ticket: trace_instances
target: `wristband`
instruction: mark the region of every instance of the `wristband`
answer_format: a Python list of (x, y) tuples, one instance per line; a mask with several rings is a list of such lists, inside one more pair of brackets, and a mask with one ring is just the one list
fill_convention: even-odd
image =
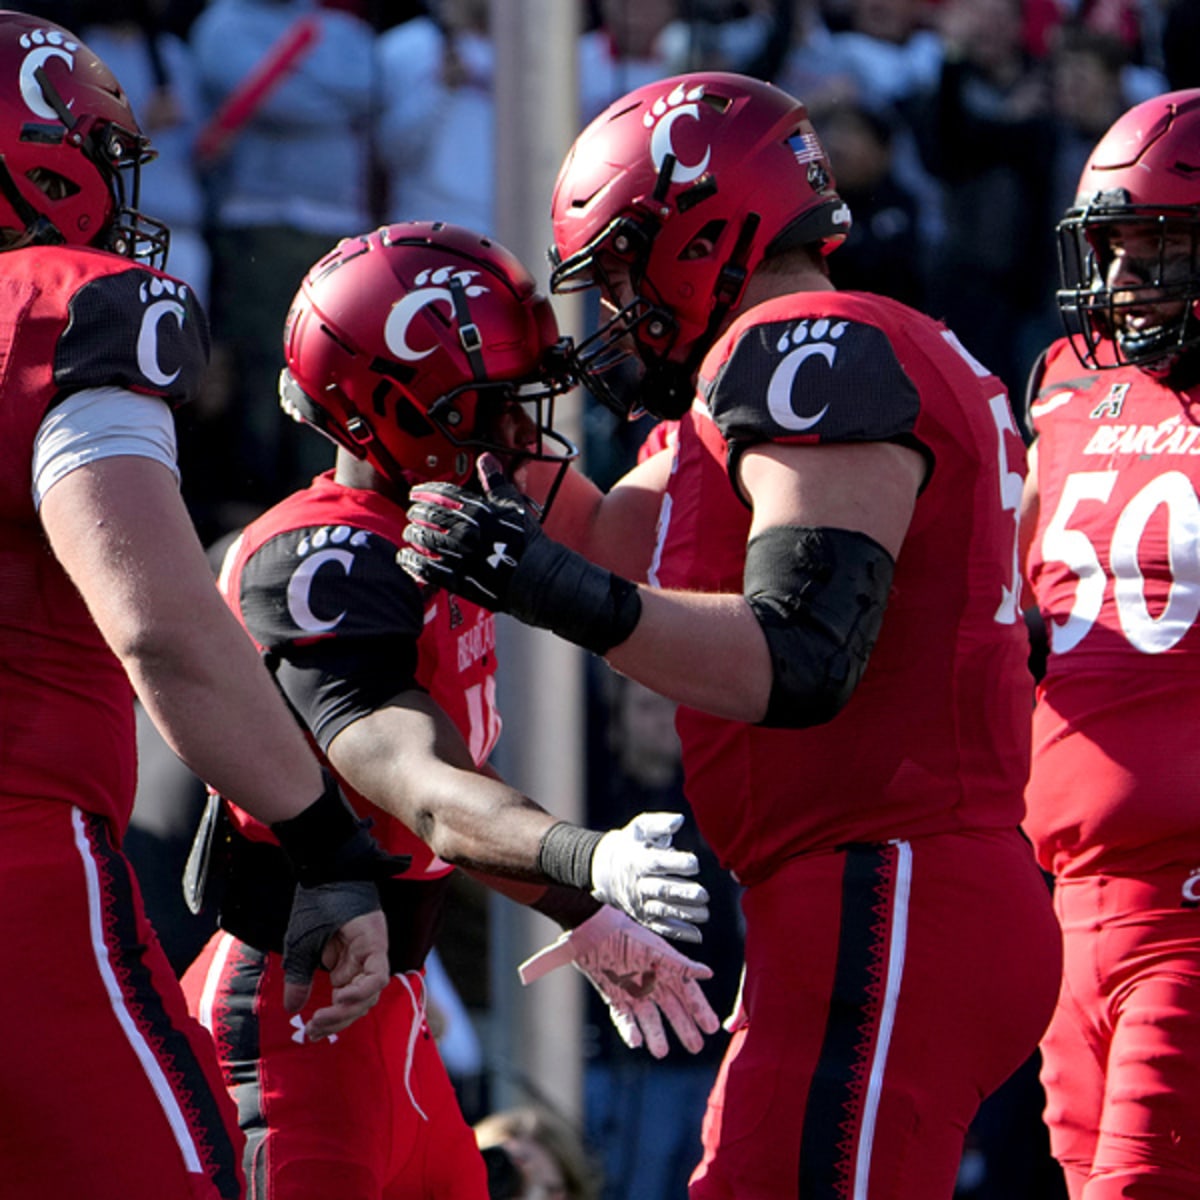
[(542, 837), (538, 848), (537, 869), (554, 882), (591, 892), (591, 864), (596, 847), (604, 834), (564, 822), (551, 826)]
[(601, 657), (630, 636), (641, 618), (642, 602), (638, 585), (595, 564), (551, 539), (540, 537), (530, 543), (515, 574), (509, 596), (510, 612), (526, 623), (545, 628)]
[(334, 776), (329, 771), (322, 769), (325, 787), (318, 799), (297, 815), (271, 824), (270, 828), (277, 838), (297, 879), (305, 886), (312, 886), (337, 877), (335, 866), (347, 844), (357, 838), (367, 827), (354, 813), (344, 799)]

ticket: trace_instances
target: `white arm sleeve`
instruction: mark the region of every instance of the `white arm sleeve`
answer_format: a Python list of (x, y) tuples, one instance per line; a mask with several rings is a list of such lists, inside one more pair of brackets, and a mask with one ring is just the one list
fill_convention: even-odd
[(32, 492), (36, 509), (52, 485), (78, 467), (109, 457), (134, 455), (162, 462), (179, 480), (175, 428), (169, 407), (161, 399), (137, 394), (121, 387), (82, 389), (63, 400), (46, 415), (35, 439), (32, 466)]

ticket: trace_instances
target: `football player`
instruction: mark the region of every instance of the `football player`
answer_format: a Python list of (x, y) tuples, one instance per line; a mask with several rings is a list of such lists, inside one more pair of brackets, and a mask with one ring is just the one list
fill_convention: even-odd
[(134, 692), (170, 745), (190, 767), (272, 826), (287, 855), (288, 1009), (300, 1009), (321, 956), (334, 971), (320, 1009), (299, 1020), (313, 1038), (336, 1033), (372, 1006), (387, 981), (386, 928), (374, 879), (403, 865), (382, 857), (306, 744), (244, 633), (223, 604), (178, 490), (172, 409), (195, 395), (209, 350), (205, 318), (186, 282), (162, 273), (168, 230), (136, 212), (139, 172), (152, 155), (119, 81), (72, 32), (29, 14), (0, 11), (0, 327), (2, 462), (0, 488), (0, 925), (9, 965), (0, 1010), (8, 1035), (0, 1081), (4, 1134), (0, 1156), (0, 1197), (94, 1197), (98, 1200), (214, 1200), (241, 1196), (240, 1136), (207, 1034), (188, 1016), (180, 988), (150, 926), (122, 844), (136, 793)]
[[(609, 318), (578, 355), (596, 393), (623, 413), (639, 407), (678, 423), (667, 445), (602, 498), (573, 472), (543, 532), (526, 499), (483, 457), (484, 497), (444, 483), (414, 489), (404, 562), (414, 573), (602, 653), (614, 668), (678, 701), (687, 791), (701, 832), (742, 884), (747, 943), (744, 1004), (704, 1122), (704, 1155), (690, 1182), (692, 1200), (890, 1196), (894, 1200), (948, 1200), (976, 1106), (1033, 1052), (1058, 992), (1061, 946), (1046, 887), (1020, 831), (1032, 692), (1017, 601), (1016, 539), (1023, 452), (1003, 386), (942, 325), (884, 297), (835, 291), (825, 265), (851, 221), (803, 103), (745, 76), (700, 72), (647, 85), (620, 99), (580, 134), (561, 169), (553, 199), (557, 290), (597, 287)], [(644, 578), (622, 547), (656, 539)]]
[(1082, 172), (1075, 202), (1058, 224), (1062, 277), (1058, 300), (1069, 334), (1051, 345), (1034, 371), (1029, 392), (1033, 443), (1023, 505), (1026, 576), (1048, 635), (1047, 663), (1034, 716), (1027, 827), (1043, 866), (1055, 875), (1055, 900), (1064, 935), (1065, 983), (1041, 1051), (1051, 1149), (1063, 1167), (1072, 1200), (1125, 1196), (1178, 1197), (1200, 1195), (1200, 913), (1200, 828), (1195, 815), (1200, 752), (1192, 749), (1190, 712), (1200, 713), (1196, 672), (1200, 665), (1200, 561), (1195, 550), (1200, 519), (1197, 402), (1200, 397), (1200, 89), (1164, 94), (1130, 109), (1099, 140)]
[(370, 1015), (332, 1044), (305, 1044), (283, 1004), (282, 937), (287, 885), (280, 854), (238, 810), (213, 851), (227, 854), (221, 926), (184, 980), (192, 1007), (211, 1030), (247, 1136), (246, 1167), (254, 1195), (273, 1200), (376, 1200), (395, 1196), (487, 1200), (485, 1168), (425, 1022), (424, 960), (432, 944), (454, 865), (484, 873), (493, 886), (558, 921), (568, 932), (522, 969), (526, 980), (573, 961), (605, 998), (623, 1039), (660, 1057), (668, 1050), (662, 1014), (693, 1053), (718, 1024), (696, 981), (711, 975), (650, 930), (694, 940), (708, 910), (695, 856), (669, 847), (680, 816), (651, 812), (606, 835), (559, 820), (495, 776), (486, 765), (498, 737), (495, 617), (475, 603), (415, 583), (399, 564), (409, 488), (421, 480), (468, 482), (484, 449), (520, 484), (549, 489), (576, 451), (551, 425), (554, 399), (572, 383), (552, 309), (521, 264), (495, 241), (445, 223), (407, 222), (345, 240), (310, 269), (287, 316), (280, 395), (285, 409), (338, 444), (336, 466), (250, 523), (230, 550), (220, 579), (226, 598), (262, 651), (296, 714), (386, 849), (413, 857), (410, 871), (383, 887), (395, 979)]

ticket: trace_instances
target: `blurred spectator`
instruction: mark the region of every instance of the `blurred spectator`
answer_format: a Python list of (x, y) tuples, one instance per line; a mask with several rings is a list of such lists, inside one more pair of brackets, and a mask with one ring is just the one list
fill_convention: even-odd
[(823, 114), (832, 110), (841, 103), (857, 103), (857, 83), (849, 67), (838, 66), (833, 52), (832, 27), (826, 23), (822, 5), (816, 0), (794, 0), (789, 41), (772, 81), (790, 94), (804, 101), (811, 112)]
[(932, 85), (936, 80), (941, 61), (941, 43), (937, 33), (924, 24), (926, 0), (852, 0), (850, 7), (851, 25), (844, 31), (833, 33), (830, 41), (831, 67), (848, 73), (855, 81), (857, 98), (871, 107), (898, 105)]
[(171, 233), (168, 270), (191, 285), (203, 305), (209, 304), (210, 256), (204, 228), (204, 196), (192, 149), (202, 110), (197, 72), (190, 47), (180, 36), (165, 29), (168, 5), (155, 0), (107, 0), (94, 11), (94, 22), (80, 26), (80, 34), (122, 82), (142, 126), (154, 142), (158, 156), (142, 170), (138, 205), (169, 225)]
[(662, 48), (672, 74), (700, 70), (734, 71), (770, 81), (778, 74), (791, 37), (794, 18), (794, 0), (747, 0), (743, 4), (732, 0), (679, 0), (677, 17), (663, 33)]
[(672, 73), (669, 61), (661, 42), (662, 35), (678, 14), (680, 0), (595, 0), (592, 17), (579, 42), (579, 76), (581, 125), (586, 124), (617, 98), (632, 89)]
[(1163, 15), (1162, 50), (1164, 72), (1170, 89), (1175, 90), (1200, 86), (1200, 6), (1193, 0), (1165, 0)]
[(918, 236), (918, 205), (914, 196), (895, 178), (892, 167), (893, 122), (889, 117), (858, 104), (848, 103), (828, 110), (822, 120), (822, 138), (831, 161), (839, 193), (850, 208), (853, 220), (847, 239), (829, 261), (833, 280), (839, 290), (862, 290), (889, 296), (918, 309), (925, 310), (923, 251)]
[(1112, 35), (1069, 23), (1058, 30), (1050, 59), (1051, 92), (1055, 135), (1054, 177), (1051, 216), (1057, 220), (1074, 201), (1077, 185), (1088, 157), (1100, 137), (1132, 103), (1123, 86), (1123, 69), (1127, 61), (1127, 51), (1122, 43)]
[(390, 28), (379, 39), (381, 98), (377, 153), (387, 176), (388, 220), (442, 220), (494, 234), (495, 53), (489, 30), (491, 0), (442, 0), (435, 16), (418, 17)]
[[(209, 435), (205, 466), (191, 477), (208, 483), (208, 492), (192, 496), (193, 507), (240, 501), (250, 511), (218, 513), (215, 524), (229, 526), (275, 500), (332, 463), (332, 451), (277, 417), (277, 382), (283, 359), (279, 333), (290, 301), (307, 267), (341, 238), (369, 225), (367, 193), (369, 129), (373, 91), (373, 28), (349, 12), (320, 7), (312, 0), (213, 0), (194, 22), (190, 37), (210, 113), (225, 112), (224, 138), (204, 142), (211, 193), (213, 276), (211, 313), (214, 343), (213, 385), (220, 417)], [(263, 90), (239, 104), (240, 90), (273, 63)], [(291, 58), (279, 53), (287, 45), (295, 51)]]
[(942, 186), (945, 227), (933, 250), (928, 296), (931, 314), (948, 321), (968, 350), (1002, 378), (1012, 395), (1021, 395), (1036, 344), (1023, 327), (1039, 319), (1054, 285), (1050, 209), (1052, 178), (1053, 131), (1045, 73), (1024, 51), (1021, 0), (944, 0), (938, 12), (945, 51), (938, 81), (913, 116), (923, 161)]
[(1192, 0), (1179, 5), (1178, 0), (1024, 0), (1024, 21), (1027, 48), (1038, 58), (1052, 54), (1059, 29), (1071, 25), (1114, 39), (1124, 48), (1123, 89), (1136, 102), (1167, 90), (1165, 69), (1167, 9), (1173, 6), (1196, 9)]
[(910, 125), (910, 107), (936, 84), (942, 61), (941, 39), (926, 23), (927, 0), (850, 0), (848, 28), (824, 33), (811, 12), (801, 13), (794, 26), (803, 42), (793, 43), (776, 79), (784, 88), (805, 101), (816, 124), (823, 129), (827, 114), (839, 104), (855, 103), (878, 112), (893, 112), (899, 119), (893, 127), (892, 170), (898, 182), (917, 199), (920, 240), (929, 244), (942, 235), (941, 189), (929, 173), (917, 149)]
[(484, 1153), (499, 1146), (519, 1171), (522, 1179), (521, 1190), (514, 1192), (507, 1189), (493, 1193), (495, 1197), (510, 1196), (517, 1200), (598, 1200), (597, 1172), (589, 1160), (587, 1149), (582, 1139), (564, 1119), (545, 1107), (530, 1105), (501, 1110), (485, 1117), (474, 1126), (477, 1143)]

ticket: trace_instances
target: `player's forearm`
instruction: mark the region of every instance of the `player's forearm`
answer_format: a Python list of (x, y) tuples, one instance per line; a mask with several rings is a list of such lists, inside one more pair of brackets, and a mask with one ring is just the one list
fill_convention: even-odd
[(659, 515), (670, 457), (664, 454), (633, 469), (605, 494), (576, 470), (567, 473), (544, 526), (548, 535), (575, 550), (589, 560), (634, 580), (644, 580), (653, 556)]
[(538, 851), (545, 832), (559, 820), (513, 789), (479, 776), (473, 776), (479, 786), (443, 795), (421, 806), (416, 831), (427, 845), (441, 858), (458, 866), (494, 876), (541, 884), (547, 882), (538, 865)]
[(545, 883), (536, 866), (542, 834), (558, 819), (490, 773), (475, 767), (455, 727), (425, 693), (410, 692), (343, 728), (327, 747), (331, 764), (352, 788), (410, 828), (438, 857), (457, 866), (505, 877)]
[(735, 721), (756, 722), (766, 713), (771, 684), (771, 664), (762, 631), (742, 596), (675, 592), (643, 587), (641, 615), (630, 637), (610, 650), (605, 658), (614, 669), (674, 701)]

